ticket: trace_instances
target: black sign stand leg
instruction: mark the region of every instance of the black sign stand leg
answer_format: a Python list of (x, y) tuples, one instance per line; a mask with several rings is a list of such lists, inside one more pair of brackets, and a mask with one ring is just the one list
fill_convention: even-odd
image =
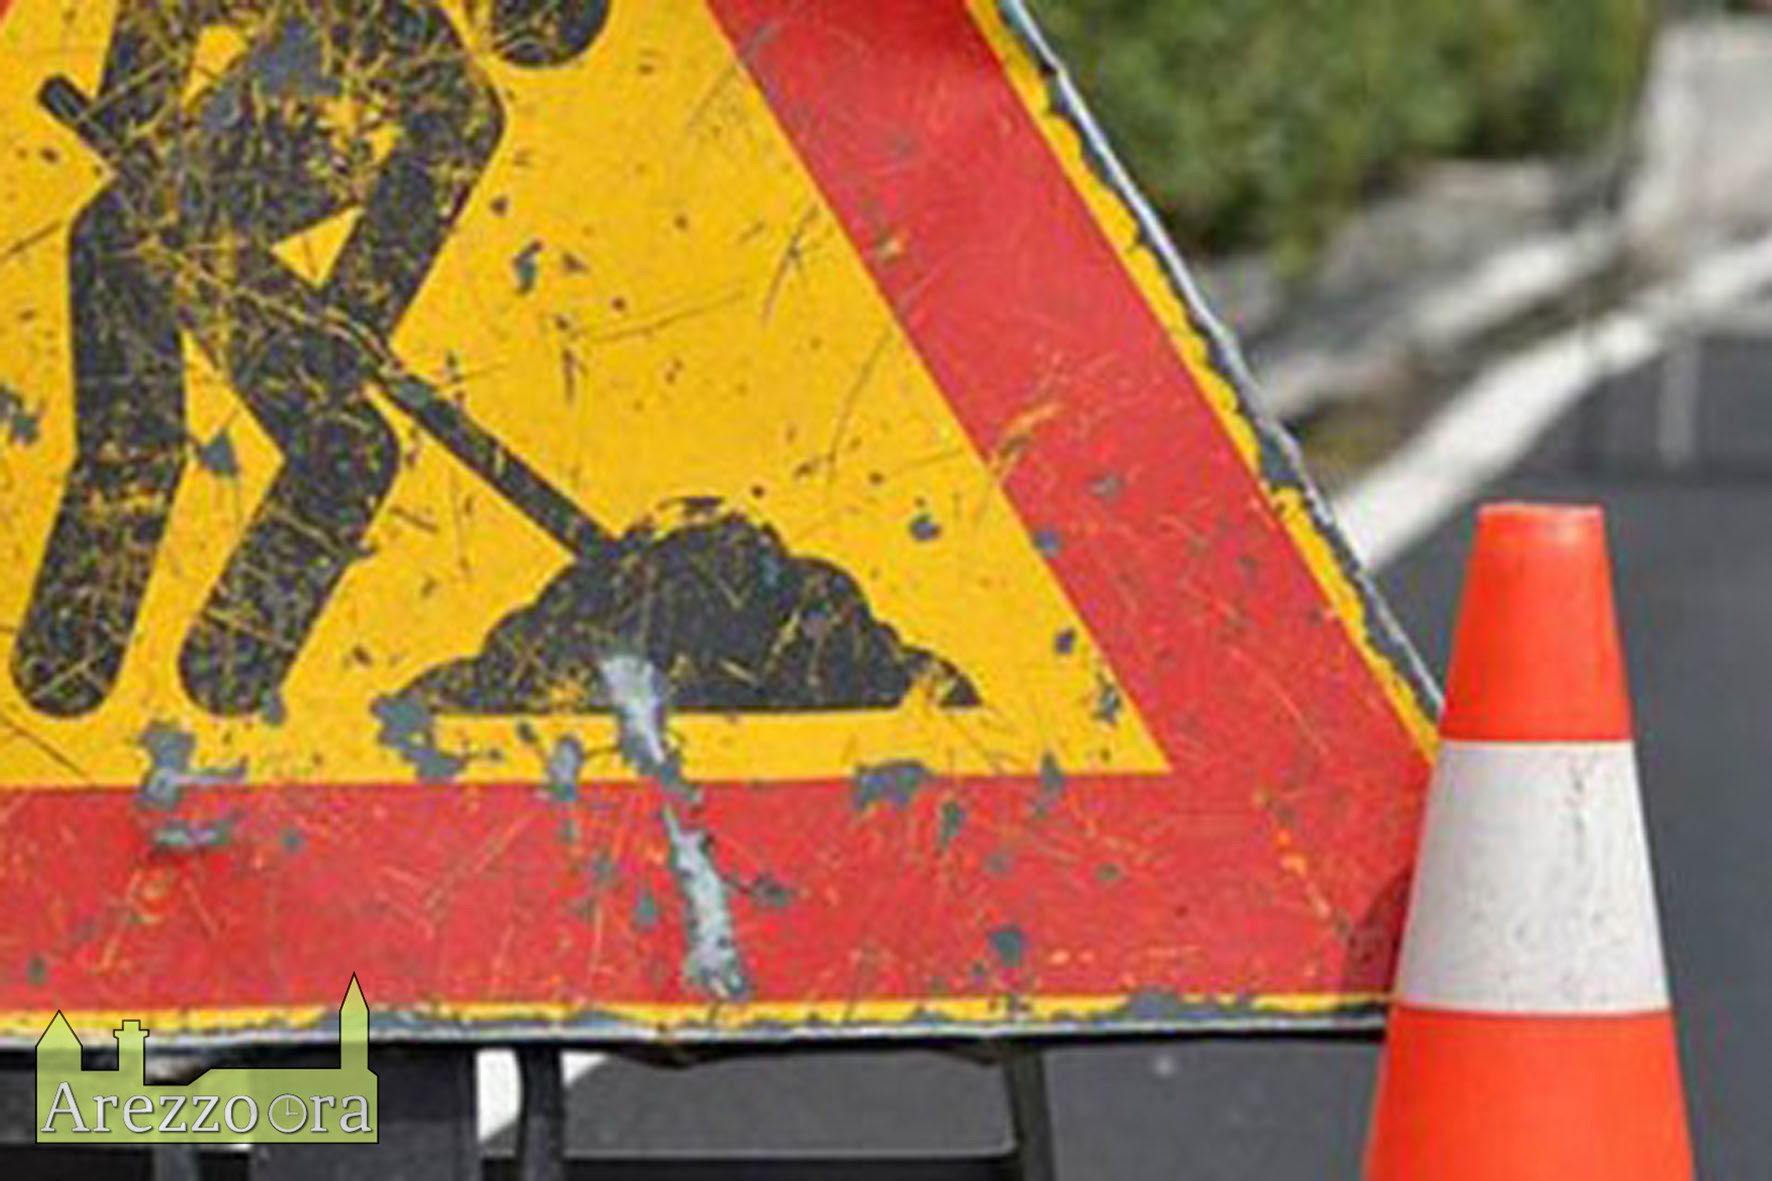
[(1043, 1050), (1028, 1048), (1010, 1051), (1003, 1065), (1007, 1086), (1017, 1170), (1019, 1181), (1057, 1181), (1055, 1142)]
[(516, 1051), (520, 1077), (521, 1097), (517, 1142), (518, 1181), (566, 1181), (565, 1090), (561, 1050), (545, 1045), (520, 1046)]

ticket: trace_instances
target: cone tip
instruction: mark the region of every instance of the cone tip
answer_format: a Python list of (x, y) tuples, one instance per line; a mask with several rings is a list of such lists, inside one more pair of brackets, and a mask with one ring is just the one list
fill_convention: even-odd
[(1588, 504), (1563, 505), (1516, 501), (1503, 501), (1480, 506), (1477, 516), (1478, 545), (1520, 547), (1532, 550), (1568, 550), (1577, 552), (1588, 560), (1606, 561), (1604, 533), (1605, 525), (1604, 511), (1600, 506)]
[(1603, 511), (1594, 505), (1551, 505), (1508, 502), (1480, 509), (1448, 675), (1442, 737), (1478, 741), (1599, 741), (1629, 739), (1631, 727), (1622, 656), (1617, 634)]

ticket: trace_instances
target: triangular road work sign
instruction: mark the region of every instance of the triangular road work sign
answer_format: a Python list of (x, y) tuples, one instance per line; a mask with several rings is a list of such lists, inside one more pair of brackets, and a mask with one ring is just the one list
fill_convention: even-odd
[(1344, 1025), (1370, 1020), (1389, 969), (1430, 739), (1431, 688), (1324, 519), (1283, 438), (1243, 401), (1236, 358), (1018, 9), (981, 0), (456, 5), (403, 0), (318, 26), (294, 3), (203, 23), (179, 5), (15, 5), (0, 24), (0, 482), (0, 648), (0, 834), (0, 1037), (25, 1045), (58, 1009), (82, 1030), (137, 1016), (162, 1036), (289, 1037), (326, 1019), (350, 974), (413, 1036), (547, 1031), (584, 1041)]

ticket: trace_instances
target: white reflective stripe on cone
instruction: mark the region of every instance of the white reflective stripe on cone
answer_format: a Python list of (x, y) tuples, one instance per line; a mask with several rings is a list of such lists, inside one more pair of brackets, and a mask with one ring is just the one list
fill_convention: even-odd
[(1628, 743), (1503, 743), (1447, 741), (1440, 746), (1399, 970), (1396, 1000), (1413, 1006), (1479, 1013), (1564, 1015), (1649, 1012), (1667, 1008), (1668, 998), (1632, 744)]

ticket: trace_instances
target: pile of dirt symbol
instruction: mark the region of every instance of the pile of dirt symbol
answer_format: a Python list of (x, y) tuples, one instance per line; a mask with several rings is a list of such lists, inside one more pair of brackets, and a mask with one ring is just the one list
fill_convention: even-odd
[(421, 675), (400, 694), (437, 713), (476, 714), (585, 713), (612, 709), (598, 667), (614, 652), (642, 656), (666, 677), (673, 710), (744, 713), (881, 709), (899, 705), (914, 688), (925, 687), (943, 707), (962, 708), (980, 704), (974, 685), (953, 665), (927, 650), (904, 643), (892, 627), (876, 619), (855, 579), (831, 563), (790, 553), (776, 532), (708, 500), (694, 500), (669, 527), (649, 518), (556, 576), (533, 604), (510, 613), (494, 627), (477, 656), (443, 664)]

